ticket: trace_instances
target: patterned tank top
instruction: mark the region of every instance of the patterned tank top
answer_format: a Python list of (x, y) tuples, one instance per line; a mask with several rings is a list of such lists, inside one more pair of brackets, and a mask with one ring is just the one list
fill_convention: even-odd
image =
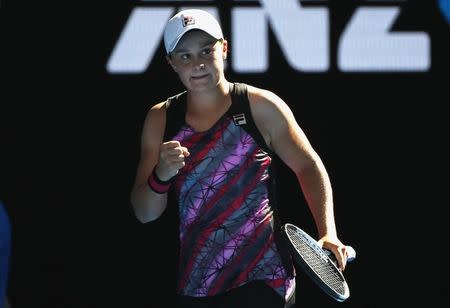
[[(180, 229), (180, 245), (178, 294), (198, 297), (216, 295), (254, 280), (262, 280), (272, 287), (284, 298), (288, 298), (294, 290), (295, 281), (292, 268), (287, 268), (281, 257), (275, 241), (273, 210), (269, 196), (269, 188), (271, 157), (244, 128), (250, 114), (242, 113), (234, 114), (236, 105), (226, 113), (207, 131), (197, 132), (183, 121), (171, 140), (177, 140), (190, 151), (190, 155), (185, 159), (186, 165), (180, 171), (174, 182), (174, 189), (178, 206)], [(238, 103), (232, 95), (232, 105)]]

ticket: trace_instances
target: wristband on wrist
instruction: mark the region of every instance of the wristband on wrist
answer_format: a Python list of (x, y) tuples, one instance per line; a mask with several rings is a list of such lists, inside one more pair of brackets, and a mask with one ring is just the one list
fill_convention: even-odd
[(160, 180), (156, 174), (155, 169), (153, 169), (153, 170), (148, 178), (148, 184), (150, 188), (150, 189), (159, 194), (163, 194), (167, 192), (169, 189), (171, 184), (171, 180), (166, 181)]

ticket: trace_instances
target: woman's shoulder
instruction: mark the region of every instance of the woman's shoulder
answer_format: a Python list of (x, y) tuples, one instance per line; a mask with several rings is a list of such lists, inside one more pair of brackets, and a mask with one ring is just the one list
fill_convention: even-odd
[(271, 90), (251, 85), (247, 85), (247, 93), (251, 108), (254, 110), (270, 111), (271, 110), (278, 109), (280, 106), (285, 104), (283, 100), (274, 92)]

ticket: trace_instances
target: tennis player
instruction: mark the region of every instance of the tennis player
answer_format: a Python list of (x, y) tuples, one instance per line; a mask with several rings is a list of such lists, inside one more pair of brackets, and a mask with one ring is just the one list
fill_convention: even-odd
[[(179, 307), (266, 307), (274, 308), (295, 307), (295, 272), (292, 261), (279, 239), (279, 224), (276, 217), (276, 201), (272, 198), (274, 179), (272, 161), (275, 154), (295, 173), (316, 224), (320, 242), (335, 254), (340, 268), (345, 269), (345, 245), (338, 239), (333, 208), (332, 188), (328, 174), (320, 158), (311, 145), (285, 101), (270, 91), (243, 83), (227, 81), (224, 71), (224, 62), (227, 57), (229, 45), (217, 20), (206, 11), (194, 9), (180, 11), (168, 21), (164, 33), (166, 59), (185, 87), (185, 91), (170, 96), (167, 100), (152, 105), (146, 116), (141, 139), (141, 156), (131, 194), (131, 202), (136, 216), (143, 224), (158, 219), (168, 207), (176, 207), (179, 215), (179, 263), (177, 289)], [(175, 203), (167, 202), (173, 198)]]

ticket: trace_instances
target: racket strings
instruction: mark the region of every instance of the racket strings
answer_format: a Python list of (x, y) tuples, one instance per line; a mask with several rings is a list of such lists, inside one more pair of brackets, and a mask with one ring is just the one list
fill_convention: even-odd
[(325, 266), (323, 265), (331, 262), (323, 251), (319, 251), (315, 248), (313, 244), (310, 244), (308, 239), (294, 230), (287, 230), (292, 243), (297, 251), (303, 258), (308, 265), (317, 275), (321, 280), (337, 293), (344, 295), (346, 291), (345, 283), (342, 276), (338, 270), (335, 266)]

